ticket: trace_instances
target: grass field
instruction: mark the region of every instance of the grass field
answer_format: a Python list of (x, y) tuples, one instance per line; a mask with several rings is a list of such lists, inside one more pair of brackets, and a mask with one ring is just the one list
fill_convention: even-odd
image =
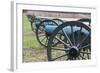
[(26, 15), (24, 13), (23, 15), (23, 62), (31, 62), (35, 61), (33, 62), (40, 61), (46, 61), (47, 57), (46, 59), (46, 49), (39, 44), (36, 38), (35, 31), (34, 33), (31, 29), (30, 23)]
[(35, 35), (35, 31), (34, 33), (31, 29), (30, 22), (29, 22), (27, 17), (23, 14), (23, 48), (30, 48), (39, 49), (43, 48), (38, 42)]

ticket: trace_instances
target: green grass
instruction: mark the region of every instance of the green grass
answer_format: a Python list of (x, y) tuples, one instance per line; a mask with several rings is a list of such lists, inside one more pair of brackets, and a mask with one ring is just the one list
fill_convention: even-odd
[(33, 32), (31, 28), (30, 23), (28, 20), (27, 16), (23, 14), (23, 48), (30, 48), (39, 49), (43, 48), (38, 42), (36, 38), (36, 36), (34, 32)]
[(30, 23), (27, 17), (27, 15), (26, 17), (23, 13), (23, 31), (24, 33), (28, 33), (28, 32), (32, 31), (31, 28)]

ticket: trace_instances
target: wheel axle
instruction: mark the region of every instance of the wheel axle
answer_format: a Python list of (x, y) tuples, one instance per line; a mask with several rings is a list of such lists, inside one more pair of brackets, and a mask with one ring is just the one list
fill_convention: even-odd
[(71, 49), (70, 47), (69, 53), (69, 57), (78, 57), (79, 55), (79, 49), (76, 47), (72, 47)]

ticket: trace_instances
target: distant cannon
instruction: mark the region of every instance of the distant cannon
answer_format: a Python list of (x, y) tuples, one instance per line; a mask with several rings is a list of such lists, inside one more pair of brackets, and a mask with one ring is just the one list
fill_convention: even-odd
[(42, 46), (47, 47), (47, 44), (49, 37), (48, 38), (45, 34), (45, 25), (56, 25), (57, 26), (63, 23), (64, 23), (63, 20), (56, 18), (54, 19), (42, 18), (35, 17), (33, 14), (33, 16), (31, 15), (27, 15), (28, 18), (31, 24), (31, 29), (34, 31), (35, 28), (36, 37), (38, 41)]

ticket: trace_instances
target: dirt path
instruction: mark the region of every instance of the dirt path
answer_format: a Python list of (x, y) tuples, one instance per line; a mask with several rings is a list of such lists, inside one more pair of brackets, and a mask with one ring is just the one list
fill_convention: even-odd
[(47, 58), (46, 49), (40, 49), (42, 50), (38, 49), (28, 48), (23, 48), (23, 62), (26, 62), (24, 63), (29, 62), (42, 62), (47, 61)]

